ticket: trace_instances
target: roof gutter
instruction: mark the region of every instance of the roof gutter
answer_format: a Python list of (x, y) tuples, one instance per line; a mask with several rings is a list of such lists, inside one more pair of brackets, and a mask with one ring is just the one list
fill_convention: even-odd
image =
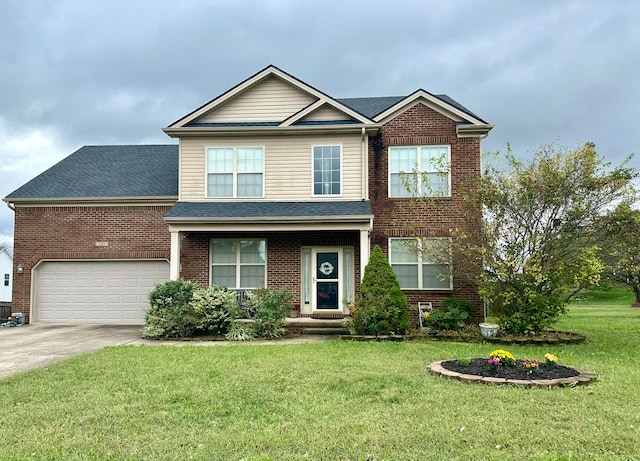
[(382, 124), (364, 124), (332, 126), (331, 125), (317, 126), (312, 126), (262, 127), (251, 126), (241, 127), (185, 127), (175, 128), (167, 127), (162, 130), (172, 138), (188, 136), (223, 136), (240, 135), (249, 136), (282, 135), (329, 134), (349, 134), (360, 133), (363, 129), (367, 134), (371, 133), (376, 134), (379, 130)]
[(151, 196), (147, 197), (62, 197), (40, 198), (36, 197), (22, 198), (3, 199), (11, 209), (15, 211), (15, 206), (26, 206), (30, 205), (39, 206), (45, 206), (60, 205), (65, 206), (78, 205), (82, 206), (93, 205), (132, 204), (149, 205), (153, 204), (172, 205), (177, 202), (179, 196), (162, 196), (156, 197)]
[(240, 223), (255, 224), (258, 219), (260, 223), (280, 223), (285, 222), (306, 223), (329, 222), (368, 222), (373, 219), (373, 215), (347, 215), (345, 216), (293, 216), (259, 217), (255, 216), (239, 217), (163, 217), (164, 221), (171, 224), (177, 224), (181, 223), (186, 224), (192, 223), (196, 224), (205, 223)]
[(486, 138), (489, 132), (495, 126), (491, 124), (457, 124), (456, 127), (456, 133), (459, 138), (472, 137), (476, 137), (482, 139)]

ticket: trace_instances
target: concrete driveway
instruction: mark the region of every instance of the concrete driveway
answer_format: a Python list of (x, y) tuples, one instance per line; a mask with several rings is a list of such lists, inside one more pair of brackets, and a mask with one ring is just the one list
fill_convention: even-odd
[(0, 327), (0, 380), (17, 372), (29, 370), (75, 355), (99, 349), (106, 346), (140, 343), (142, 325), (85, 325), (31, 324), (12, 328)]

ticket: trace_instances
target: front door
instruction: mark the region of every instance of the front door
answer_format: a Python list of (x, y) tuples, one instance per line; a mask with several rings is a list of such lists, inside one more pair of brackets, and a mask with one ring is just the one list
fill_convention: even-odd
[(313, 273), (313, 310), (320, 310), (325, 312), (342, 310), (342, 284), (343, 277), (341, 273), (342, 261), (342, 249), (315, 249), (313, 253), (314, 272)]

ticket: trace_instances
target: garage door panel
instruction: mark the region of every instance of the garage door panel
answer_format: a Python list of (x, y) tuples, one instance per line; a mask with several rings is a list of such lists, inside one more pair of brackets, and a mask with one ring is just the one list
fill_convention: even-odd
[(35, 292), (33, 321), (50, 323), (63, 322), (75, 323), (138, 324), (144, 323), (144, 314), (148, 306), (148, 293), (159, 283), (169, 279), (169, 264), (165, 261), (48, 261), (42, 263), (34, 273)]

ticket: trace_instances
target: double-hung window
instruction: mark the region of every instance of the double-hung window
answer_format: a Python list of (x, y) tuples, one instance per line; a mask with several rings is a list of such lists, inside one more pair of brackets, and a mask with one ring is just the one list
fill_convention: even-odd
[(221, 286), (234, 289), (249, 289), (265, 287), (266, 275), (266, 240), (240, 240), (212, 239), (210, 243), (211, 261), (211, 285)]
[(10, 284), (10, 274), (6, 273), (5, 275), (4, 273), (4, 286), (7, 286), (7, 288)]
[(389, 197), (431, 196), (429, 197), (450, 196), (450, 145), (433, 145), (431, 146), (406, 146), (389, 148)]
[(236, 147), (232, 148), (207, 148), (207, 197), (263, 197), (263, 189), (264, 151), (262, 147)]
[(313, 146), (313, 195), (341, 195), (341, 146)]
[(441, 290), (452, 290), (450, 248), (451, 243), (449, 238), (391, 238), (389, 242), (389, 255), (390, 263), (398, 279), (402, 289)]

